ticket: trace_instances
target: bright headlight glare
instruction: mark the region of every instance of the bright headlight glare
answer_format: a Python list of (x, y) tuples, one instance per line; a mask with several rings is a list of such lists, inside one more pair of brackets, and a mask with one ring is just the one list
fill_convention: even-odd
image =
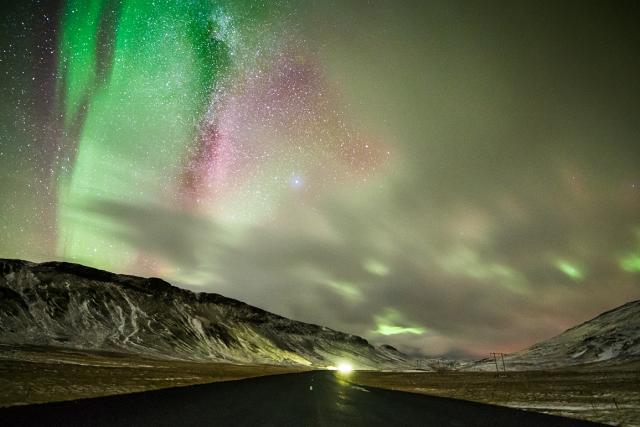
[(341, 373), (350, 373), (353, 369), (352, 365), (348, 363), (344, 362), (345, 363), (340, 363), (337, 368), (337, 370)]

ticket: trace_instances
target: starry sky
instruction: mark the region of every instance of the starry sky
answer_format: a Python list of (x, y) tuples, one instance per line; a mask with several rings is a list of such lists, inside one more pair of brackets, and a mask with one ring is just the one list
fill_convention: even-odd
[(191, 290), (217, 292), (292, 318), (362, 335), (375, 343), (388, 343), (410, 353), (464, 357), (521, 349), (640, 295), (640, 45), (639, 8), (631, 2), (495, 2), (356, 0), (30, 0), (0, 7), (0, 257), (77, 262), (117, 272), (160, 277)]

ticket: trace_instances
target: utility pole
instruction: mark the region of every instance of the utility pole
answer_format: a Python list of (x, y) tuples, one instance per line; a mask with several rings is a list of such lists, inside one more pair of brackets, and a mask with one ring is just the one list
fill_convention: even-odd
[(504, 353), (498, 352), (491, 352), (490, 355), (493, 358), (496, 369), (496, 372), (498, 376), (500, 376), (500, 372), (501, 370), (498, 362), (498, 358), (500, 358), (502, 365), (502, 372), (506, 372), (506, 367), (504, 359)]
[(490, 353), (490, 355), (493, 359), (495, 364), (496, 369), (496, 373), (500, 372), (499, 371), (497, 362), (496, 353), (492, 353), (494, 352)]

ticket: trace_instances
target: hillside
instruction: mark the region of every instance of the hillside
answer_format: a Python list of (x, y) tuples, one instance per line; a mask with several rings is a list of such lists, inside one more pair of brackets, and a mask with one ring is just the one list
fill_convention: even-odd
[[(601, 366), (608, 366), (628, 364), (640, 361), (640, 300), (636, 300), (601, 314), (590, 320), (569, 329), (557, 336), (545, 341), (536, 344), (526, 349), (505, 356), (505, 362), (507, 370), (548, 369), (593, 364)], [(476, 370), (496, 370), (493, 360), (484, 359), (467, 365), (465, 369)]]
[(0, 343), (22, 345), (45, 345), (66, 348), (123, 352), (162, 359), (313, 366), (324, 367), (347, 361), (359, 368), (397, 368), (405, 365), (404, 355), (389, 346), (374, 347), (363, 338), (316, 325), (295, 321), (217, 294), (196, 293), (175, 287), (160, 279), (120, 275), (75, 264), (60, 262), (31, 263), (25, 260), (0, 260)]

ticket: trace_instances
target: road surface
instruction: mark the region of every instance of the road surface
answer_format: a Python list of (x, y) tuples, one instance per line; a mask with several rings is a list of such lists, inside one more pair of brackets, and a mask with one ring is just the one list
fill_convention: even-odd
[(456, 426), (491, 427), (510, 426), (525, 427), (596, 426), (597, 424), (506, 408), (458, 400), (364, 387), (349, 383), (338, 373), (327, 371), (305, 372), (169, 389), (133, 394), (0, 409), (0, 426), (191, 426), (435, 426), (441, 427)]

